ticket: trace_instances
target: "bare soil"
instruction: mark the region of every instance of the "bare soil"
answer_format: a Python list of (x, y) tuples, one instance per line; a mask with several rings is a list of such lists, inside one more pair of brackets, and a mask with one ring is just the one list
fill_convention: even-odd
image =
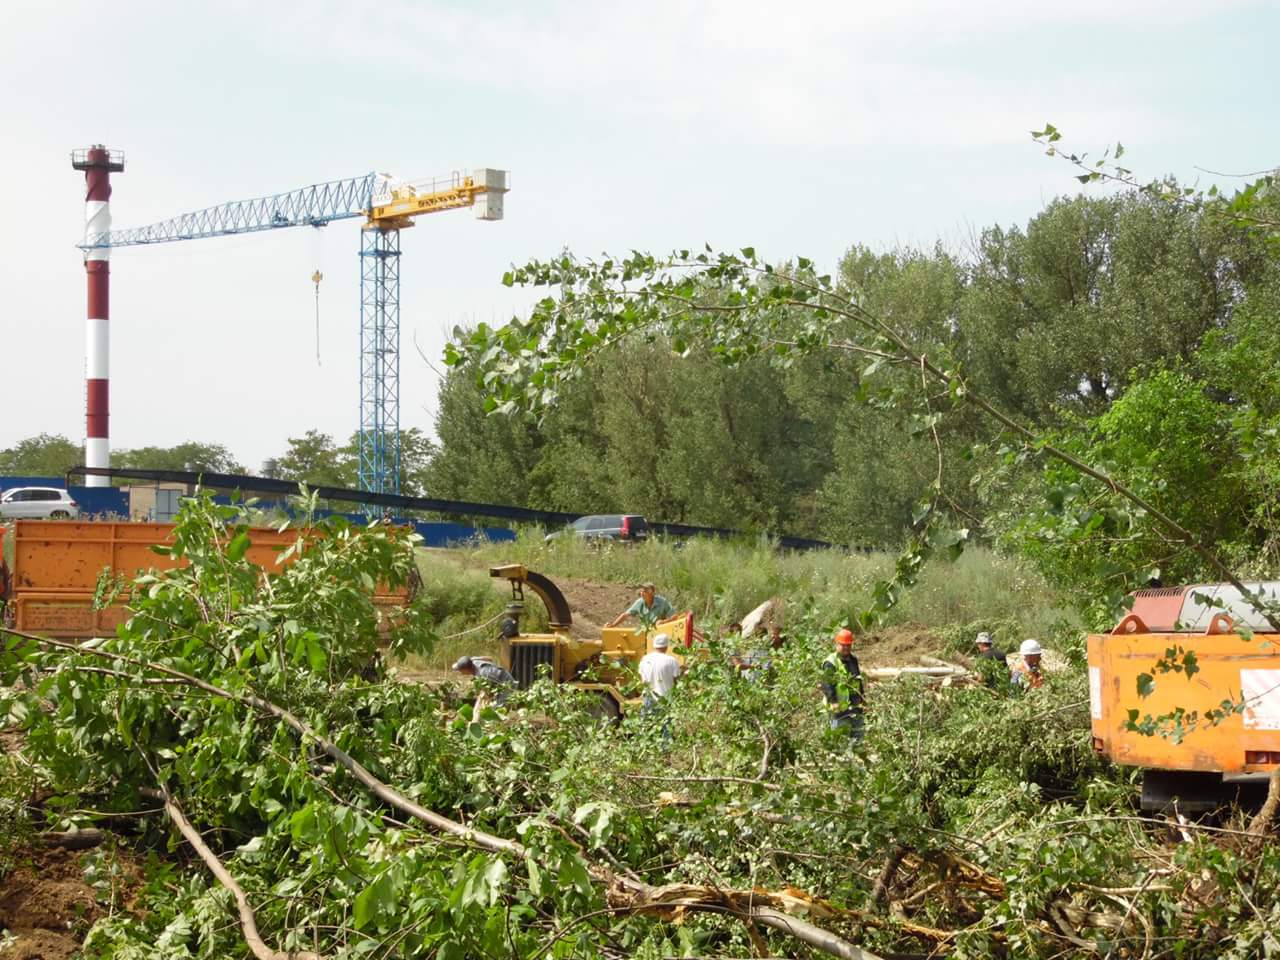
[(101, 913), (94, 891), (84, 880), (80, 860), (82, 854), (58, 849), (32, 849), (19, 855), (20, 864), (0, 881), (0, 929), (15, 936), (16, 940), (0, 951), (2, 960), (66, 960), (77, 952), (84, 934)]
[(599, 637), (604, 626), (625, 609), (635, 600), (637, 593), (635, 589), (624, 584), (596, 582), (591, 580), (559, 577), (556, 582), (566, 597), (573, 615), (572, 635), (582, 638)]
[(922, 655), (943, 657), (944, 642), (926, 626), (919, 623), (909, 623), (882, 628), (856, 637), (853, 649), (861, 667), (884, 667), (918, 665), (918, 657)]

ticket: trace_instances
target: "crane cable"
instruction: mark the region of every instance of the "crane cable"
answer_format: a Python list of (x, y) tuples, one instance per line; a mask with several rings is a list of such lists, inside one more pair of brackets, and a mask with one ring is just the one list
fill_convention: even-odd
[(320, 283), (323, 278), (323, 274), (317, 269), (312, 274), (311, 279), (315, 286), (315, 334), (316, 356), (317, 366), (321, 366), (320, 345), (320, 314), (319, 301)]

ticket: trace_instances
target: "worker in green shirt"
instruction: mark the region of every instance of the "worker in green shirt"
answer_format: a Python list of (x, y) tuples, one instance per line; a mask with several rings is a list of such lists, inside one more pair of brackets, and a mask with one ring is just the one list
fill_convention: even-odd
[(656, 594), (654, 584), (649, 582), (641, 585), (639, 597), (624, 611), (607, 624), (608, 627), (615, 627), (628, 617), (636, 618), (645, 627), (652, 626), (655, 622), (669, 618), (675, 614), (675, 609), (665, 597)]

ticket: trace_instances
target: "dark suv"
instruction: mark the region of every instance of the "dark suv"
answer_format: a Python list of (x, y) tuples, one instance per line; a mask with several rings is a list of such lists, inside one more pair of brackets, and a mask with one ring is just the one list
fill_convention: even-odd
[(554, 539), (566, 533), (570, 533), (589, 539), (603, 539), (623, 541), (644, 541), (648, 535), (648, 526), (644, 517), (636, 515), (589, 515), (577, 519), (563, 530), (547, 535), (547, 540)]

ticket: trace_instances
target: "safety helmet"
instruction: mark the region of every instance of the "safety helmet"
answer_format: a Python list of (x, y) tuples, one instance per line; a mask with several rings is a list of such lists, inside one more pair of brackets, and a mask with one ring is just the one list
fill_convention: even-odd
[(452, 666), (452, 671), (462, 671), (471, 669), (475, 666), (472, 659), (470, 656), (462, 656)]
[(992, 645), (993, 643), (992, 633), (984, 631), (977, 634), (975, 641), (976, 645)]
[(852, 632), (846, 628), (842, 628), (835, 634), (835, 644), (842, 646), (852, 646), (854, 638)]
[(1027, 639), (1022, 642), (1020, 646), (1019, 652), (1021, 656), (1039, 655), (1043, 655), (1043, 649), (1036, 639)]

